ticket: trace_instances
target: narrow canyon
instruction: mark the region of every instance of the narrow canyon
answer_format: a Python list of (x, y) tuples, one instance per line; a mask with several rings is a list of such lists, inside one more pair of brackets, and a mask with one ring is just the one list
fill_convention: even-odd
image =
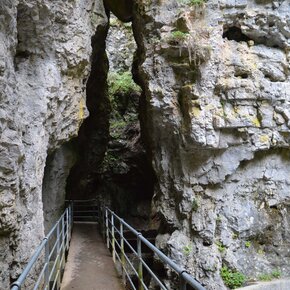
[[(185, 269), (209, 290), (225, 290), (230, 286), (222, 273), (239, 273), (249, 280), (259, 280), (262, 275), (276, 273), (285, 278), (290, 276), (290, 6), (289, 0), (55, 0), (1, 0), (0, 5), (0, 289), (7, 289), (16, 280), (38, 245), (65, 209), (65, 200), (80, 200), (95, 199), (100, 204), (106, 204), (138, 229), (153, 230), (157, 233), (156, 246)], [(164, 268), (168, 280), (174, 280), (170, 271)], [(32, 273), (29, 283), (36, 279)]]

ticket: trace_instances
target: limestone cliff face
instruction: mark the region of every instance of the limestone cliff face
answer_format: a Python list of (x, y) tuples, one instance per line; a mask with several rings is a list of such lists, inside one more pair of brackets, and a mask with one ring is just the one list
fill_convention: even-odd
[(222, 265), (240, 271), (253, 278), (262, 273), (268, 273), (277, 268), (285, 275), (290, 273), (288, 246), (290, 235), (289, 221), (290, 182), (289, 140), (290, 132), (290, 88), (289, 65), (290, 8), (289, 1), (234, 1), (230, 0), (210, 1), (203, 5), (195, 5), (188, 1), (139, 1), (135, 12), (134, 27), (139, 49), (136, 70), (140, 84), (144, 90), (142, 102), (142, 126), (158, 180), (153, 203), (161, 222), (160, 229), (164, 234), (159, 234), (157, 244), (180, 263), (185, 265), (197, 279), (205, 283), (208, 289), (226, 289), (219, 273)]
[[(105, 5), (126, 21), (133, 19), (133, 28), (138, 47), (134, 67), (134, 76), (143, 89), (140, 105), (142, 140), (146, 140), (147, 156), (151, 158), (157, 180), (153, 202), (153, 210), (160, 223), (160, 233), (157, 239), (157, 245), (186, 268), (209, 289), (226, 289), (219, 272), (223, 265), (254, 278), (278, 268), (283, 275), (290, 275), (289, 248), (290, 230), (289, 226), (290, 196), (290, 114), (289, 39), (290, 33), (289, 0), (207, 0), (206, 4), (194, 5), (192, 0), (136, 0), (132, 14), (133, 0), (119, 2), (107, 0)], [(109, 114), (105, 75), (100, 76), (107, 68), (104, 46), (107, 29), (107, 18), (102, 0), (5, 0), (0, 2), (0, 233), (0, 289), (8, 289), (10, 282), (20, 274), (20, 268), (26, 263), (48, 227), (62, 210), (67, 176), (76, 159), (74, 148), (69, 141), (79, 134), (80, 151), (84, 151), (85, 158), (80, 158), (81, 175), (76, 165), (69, 176), (87, 177), (88, 181), (75, 189), (89, 188), (88, 192), (94, 194), (96, 165), (104, 154), (110, 140), (101, 132), (108, 134)], [(87, 107), (92, 112), (89, 122), (79, 131), (82, 121), (88, 116)], [(114, 36), (110, 34), (107, 48), (115, 50)], [(99, 98), (86, 102), (86, 93), (91, 96), (98, 94)], [(113, 69), (116, 63), (113, 52), (109, 51)], [(91, 84), (86, 87), (92, 61)], [(115, 34), (123, 41), (122, 31)], [(134, 132), (139, 141), (139, 127)], [(128, 66), (124, 58), (119, 65)], [(125, 9), (118, 10), (122, 2)]]
[[(31, 0), (23, 1), (3, 0), (0, 4), (0, 130), (1, 139), (0, 144), (0, 196), (0, 289), (8, 289), (10, 281), (19, 275), (19, 270), (27, 261), (35, 247), (44, 236), (42, 193), (44, 171), (47, 155), (54, 151), (77, 134), (82, 121), (87, 115), (85, 92), (86, 81), (90, 70), (91, 40), (98, 26), (103, 25), (107, 21), (102, 2), (97, 0), (55, 1), (42, 0), (38, 1)], [(68, 152), (64, 147), (53, 156), (61, 160), (65, 157)], [(52, 174), (53, 160), (47, 169), (48, 175)], [(72, 158), (68, 158), (68, 162), (63, 162), (65, 166), (72, 166)], [(56, 186), (47, 191), (49, 195), (59, 186), (55, 180)], [(63, 172), (68, 175), (68, 167)], [(60, 178), (65, 179), (60, 173)], [(62, 203), (56, 206), (61, 207)]]

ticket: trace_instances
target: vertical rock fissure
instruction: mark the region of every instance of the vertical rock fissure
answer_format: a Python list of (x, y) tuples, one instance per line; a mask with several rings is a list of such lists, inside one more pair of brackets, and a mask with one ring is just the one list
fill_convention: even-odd
[[(67, 199), (85, 199), (96, 198), (101, 202), (108, 204), (121, 215), (140, 228), (147, 228), (149, 224), (150, 211), (154, 185), (154, 176), (147, 153), (144, 146), (144, 139), (141, 135), (139, 117), (139, 100), (141, 91), (134, 81), (131, 72), (134, 53), (136, 46), (130, 23), (123, 23), (115, 17), (111, 16), (110, 30), (108, 35), (109, 26), (103, 27), (97, 31), (92, 40), (93, 53), (91, 73), (87, 83), (87, 107), (90, 113), (89, 117), (85, 120), (80, 129), (78, 137), (72, 142), (76, 152), (77, 160), (71, 170), (67, 180), (66, 195)], [(110, 71), (108, 64), (109, 57)]]
[(120, 214), (128, 219), (134, 224), (140, 228), (144, 228), (148, 227), (154, 183), (154, 176), (144, 144), (144, 139), (141, 133), (140, 124), (140, 107), (139, 103), (141, 92), (140, 87), (136, 85), (132, 75), (133, 53), (136, 49), (136, 44), (131, 27), (131, 23), (123, 23), (111, 14), (110, 27), (110, 31), (107, 40), (107, 48), (110, 65), (110, 69), (108, 78), (109, 92), (109, 97), (111, 105), (110, 126), (110, 137), (106, 154), (100, 176), (102, 182), (98, 192), (103, 196), (106, 196), (114, 209)]
[(105, 154), (107, 146), (109, 133), (109, 122), (110, 106), (107, 93), (107, 79), (108, 63), (105, 48), (105, 41), (108, 29), (108, 25), (99, 27), (92, 39), (92, 45), (93, 51), (91, 60), (92, 62), (91, 73), (86, 85), (87, 99), (87, 105), (90, 115), (84, 122), (81, 127), (77, 138), (73, 141), (75, 146), (78, 158), (70, 173), (67, 182), (67, 199), (87, 199), (95, 197), (95, 189), (98, 182), (96, 178), (97, 176), (98, 168), (101, 164)]

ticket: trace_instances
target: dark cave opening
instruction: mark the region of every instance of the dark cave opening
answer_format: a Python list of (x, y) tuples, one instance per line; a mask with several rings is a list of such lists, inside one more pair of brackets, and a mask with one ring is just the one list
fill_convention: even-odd
[[(133, 80), (131, 71), (132, 63), (126, 68), (115, 68), (112, 64), (110, 70), (106, 50), (109, 25), (98, 30), (92, 40), (93, 49), (91, 74), (87, 82), (87, 107), (89, 111), (89, 116), (83, 123), (79, 131), (79, 135), (73, 142), (77, 157), (77, 161), (71, 170), (67, 180), (66, 193), (66, 199), (94, 199), (109, 206), (121, 216), (126, 219), (135, 227), (144, 229), (148, 227), (150, 218), (150, 212), (155, 180), (151, 162), (144, 145), (144, 137), (141, 133), (139, 115), (141, 90)], [(118, 29), (119, 25), (124, 25), (124, 31), (130, 31), (129, 24), (125, 24), (113, 18), (111, 25)], [(118, 42), (115, 48), (118, 52)], [(133, 56), (135, 50), (130, 53)]]
[(66, 195), (66, 199), (89, 199), (95, 197), (95, 190), (97, 181), (96, 177), (104, 155), (106, 151), (108, 141), (110, 105), (107, 95), (107, 79), (108, 63), (105, 51), (105, 41), (108, 30), (108, 25), (104, 26), (98, 26), (98, 29), (92, 39), (91, 73), (87, 81), (86, 90), (87, 98), (86, 103), (89, 113), (89, 117), (85, 119), (79, 130), (78, 136), (73, 142), (77, 156), (77, 160), (71, 170), (67, 180)]
[(242, 42), (242, 41), (246, 42), (250, 40), (251, 40), (248, 36), (242, 33), (241, 28), (235, 26), (229, 27), (226, 26), (224, 27), (223, 38), (227, 38), (229, 40), (233, 40), (238, 42)]

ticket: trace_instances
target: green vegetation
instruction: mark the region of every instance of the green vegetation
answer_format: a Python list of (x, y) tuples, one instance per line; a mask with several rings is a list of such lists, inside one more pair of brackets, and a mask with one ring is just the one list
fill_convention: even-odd
[(192, 251), (192, 246), (191, 245), (187, 245), (183, 247), (183, 251), (184, 255), (189, 256), (189, 255)]
[(130, 107), (134, 101), (134, 94), (138, 94), (141, 92), (141, 88), (133, 81), (131, 73), (128, 71), (124, 72), (118, 73), (111, 73), (108, 75), (109, 97), (111, 108), (112, 109), (110, 122), (111, 134), (112, 138), (119, 138), (128, 123), (137, 119), (136, 113)]
[(206, 0), (188, 0), (190, 6), (198, 5), (199, 6), (204, 5), (206, 2)]
[(233, 271), (229, 269), (226, 267), (222, 267), (220, 273), (223, 280), (226, 286), (230, 288), (230, 289), (234, 289), (239, 287), (243, 285), (244, 284), (246, 280), (246, 276), (241, 273), (237, 271)]
[(108, 151), (104, 157), (103, 162), (103, 168), (105, 171), (115, 167), (117, 162), (119, 161), (117, 156), (114, 156), (113, 153)]
[(262, 249), (259, 249), (258, 252), (259, 255), (264, 255), (265, 253), (266, 252)]
[(202, 6), (208, 1), (206, 0), (178, 0), (179, 2), (179, 3), (191, 6)]
[(125, 120), (119, 118), (115, 118), (111, 120), (110, 121), (110, 133), (111, 137), (115, 139), (119, 139), (121, 136), (124, 130), (128, 124)]
[(192, 211), (196, 211), (197, 210), (199, 206), (197, 201), (195, 198), (192, 202)]
[(277, 269), (275, 270), (274, 270), (270, 273), (265, 273), (258, 276), (258, 279), (262, 281), (270, 281), (274, 279), (277, 279), (281, 277), (281, 272)]
[(271, 272), (272, 277), (277, 279), (281, 277), (281, 272), (277, 269)]
[(109, 91), (109, 95), (111, 100), (116, 95), (121, 94), (123, 95), (128, 94), (134, 92), (140, 92), (141, 90), (139, 86), (133, 81), (131, 73), (128, 71), (121, 73), (110, 73), (108, 76)]
[(248, 248), (250, 248), (252, 244), (251, 243), (250, 241), (246, 241), (245, 243), (245, 247)]
[(188, 38), (189, 34), (190, 33), (185, 33), (181, 31), (177, 30), (179, 31), (173, 31), (169, 37), (168, 40), (170, 42), (182, 42), (186, 40)]
[(222, 244), (222, 243), (218, 241), (217, 243), (216, 241), (216, 244), (218, 248), (219, 252), (224, 253), (226, 249), (226, 246)]
[(271, 281), (272, 280), (272, 276), (269, 274), (261, 274), (258, 276), (258, 280), (263, 281)]

